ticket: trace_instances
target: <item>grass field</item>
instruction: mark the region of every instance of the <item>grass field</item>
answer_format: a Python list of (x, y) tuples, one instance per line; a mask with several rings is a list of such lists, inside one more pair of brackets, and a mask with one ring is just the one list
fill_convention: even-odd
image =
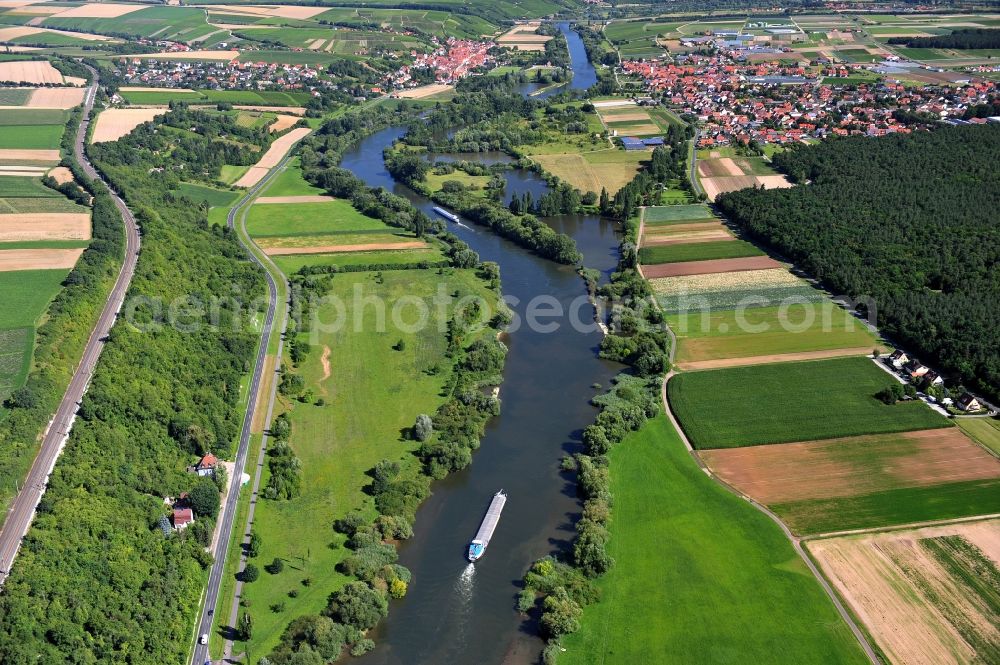
[(649, 265), (656, 264), (719, 259), (738, 258), (764, 255), (763, 251), (751, 244), (741, 240), (722, 240), (724, 241), (702, 242), (668, 245), (657, 245), (642, 247), (639, 251), (639, 259), (640, 263)]
[(137, 105), (164, 105), (174, 101), (181, 101), (197, 104), (229, 103), (242, 105), (277, 106), (302, 106), (310, 100), (310, 93), (272, 91), (232, 90), (173, 90), (165, 88), (161, 91), (127, 91), (120, 93), (129, 103)]
[[(400, 430), (411, 427), (418, 413), (432, 413), (443, 400), (440, 393), (447, 375), (428, 373), (429, 368), (445, 361), (446, 340), (433, 323), (412, 334), (395, 329), (377, 333), (375, 308), (348, 308), (361, 316), (359, 329), (352, 318), (342, 331), (321, 334), (300, 369), (307, 386), (326, 401), (325, 405), (297, 404), (291, 412), (292, 426), (291, 445), (302, 462), (302, 494), (291, 501), (261, 501), (256, 505), (255, 528), (263, 540), (259, 562), (269, 562), (276, 556), (286, 560), (285, 572), (278, 575), (263, 573), (261, 579), (244, 587), (244, 596), (255, 607), (252, 652), (265, 654), (276, 642), (289, 621), (304, 614), (317, 614), (326, 606), (328, 595), (349, 580), (335, 570), (336, 563), (349, 553), (330, 525), (355, 507), (374, 514), (371, 498), (361, 489), (371, 481), (365, 473), (383, 458), (398, 460), (407, 474), (414, 473), (417, 461), (411, 454), (417, 442), (401, 439)], [(472, 271), (460, 270), (441, 277), (436, 271), (383, 272), (380, 284), (373, 273), (348, 273), (334, 277), (331, 294), (351, 303), (356, 285), (362, 289), (362, 295), (376, 297), (390, 308), (402, 297), (430, 298), (444, 282), (448, 293), (474, 294), (491, 298)], [(318, 313), (321, 321), (336, 320), (336, 308), (328, 303)], [(279, 601), (286, 607), (281, 613), (266, 609)], [(407, 342), (402, 352), (393, 348), (401, 338)], [(300, 583), (307, 576), (313, 580), (308, 587)], [(290, 589), (299, 591), (296, 598), (287, 596)], [(324, 357), (332, 369), (323, 368)]]
[[(388, 228), (379, 220), (367, 217), (360, 213), (346, 199), (320, 203), (300, 203), (276, 205), (258, 205), (252, 206), (247, 216), (247, 228), (250, 235), (256, 237), (292, 236), (306, 234), (327, 234), (333, 231), (353, 232), (367, 230), (384, 231)], [(269, 196), (276, 195), (268, 191)]]
[(634, 663), (684, 663), (688, 664), (749, 663), (789, 664), (868, 663), (862, 651), (825, 594), (774, 523), (706, 476), (691, 459), (665, 417), (660, 416), (626, 438), (610, 452), (611, 489), (614, 497), (609, 552), (616, 565), (598, 581), (602, 600), (585, 609), (578, 632), (563, 638), (559, 665), (604, 665)]
[(275, 177), (261, 195), (270, 197), (285, 196), (325, 195), (326, 191), (313, 186), (303, 179), (299, 158), (294, 156), (287, 164), (285, 169)]
[(199, 184), (182, 182), (174, 192), (178, 194), (186, 197), (197, 203), (205, 202), (211, 207), (227, 207), (233, 204), (241, 195), (241, 193), (232, 191), (217, 189)]
[(633, 179), (643, 162), (649, 160), (649, 153), (642, 151), (607, 150), (578, 153), (532, 154), (531, 159), (538, 162), (547, 171), (584, 192), (591, 191), (598, 193), (604, 187), (611, 196)]
[(65, 127), (61, 123), (51, 125), (6, 125), (0, 132), (0, 149), (58, 149)]
[(26, 108), (22, 109), (6, 109), (0, 112), (0, 126), (19, 125), (23, 126), (34, 125), (55, 125), (64, 126), (68, 118), (67, 112), (59, 109)]
[[(890, 406), (878, 401), (873, 395), (895, 381), (866, 358), (853, 357), (819, 361), (750, 366), (679, 374), (668, 385), (671, 405), (692, 444), (698, 448), (722, 448), (804, 441), (868, 434), (888, 433), (949, 426), (949, 421), (918, 401), (902, 402)], [(774, 417), (776, 408), (780, 408), (781, 418)]]
[(353, 252), (305, 255), (291, 255), (273, 256), (272, 259), (287, 276), (306, 266), (336, 266), (341, 267), (383, 265), (409, 266), (422, 263), (435, 264), (443, 260), (441, 252), (435, 248), (430, 249), (415, 249), (392, 251)]
[[(33, 90), (22, 88), (5, 88), (0, 90), (0, 105), (5, 106), (21, 106), (26, 104)], [(13, 111), (5, 111), (4, 114), (10, 113)]]
[(973, 439), (982, 445), (992, 450), (995, 454), (1000, 455), (1000, 420), (993, 418), (956, 418), (955, 423)]
[(677, 336), (676, 362), (725, 358), (750, 357), (831, 349), (874, 348), (876, 337), (853, 316), (830, 301), (797, 304), (786, 307), (765, 307), (749, 308), (744, 311), (728, 310), (667, 315), (667, 322)]
[[(78, 205), (66, 198), (47, 196), (32, 197), (14, 197), (0, 198), (0, 214), (33, 213), (80, 213), (89, 212), (89, 208)], [(24, 181), (31, 181), (32, 178), (17, 178)]]

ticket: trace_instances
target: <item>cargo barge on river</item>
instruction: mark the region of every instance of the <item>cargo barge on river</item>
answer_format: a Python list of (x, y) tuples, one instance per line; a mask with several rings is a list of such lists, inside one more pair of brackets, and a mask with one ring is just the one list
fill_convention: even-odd
[(506, 501), (507, 497), (503, 490), (499, 490), (494, 496), (476, 535), (469, 545), (467, 555), (469, 562), (474, 562), (483, 556), (498, 523)]

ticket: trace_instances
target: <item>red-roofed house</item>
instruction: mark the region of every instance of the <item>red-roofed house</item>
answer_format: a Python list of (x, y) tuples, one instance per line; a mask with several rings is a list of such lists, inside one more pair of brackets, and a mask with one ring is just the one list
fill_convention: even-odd
[(191, 508), (175, 508), (173, 512), (173, 525), (175, 530), (181, 530), (185, 528), (194, 521), (194, 516)]
[(195, 468), (196, 472), (199, 476), (208, 476), (214, 474), (215, 467), (218, 463), (218, 459), (211, 453), (206, 453), (201, 459)]

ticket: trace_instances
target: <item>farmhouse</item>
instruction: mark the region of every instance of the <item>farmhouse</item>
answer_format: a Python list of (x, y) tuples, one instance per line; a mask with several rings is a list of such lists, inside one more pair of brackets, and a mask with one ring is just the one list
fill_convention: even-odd
[(940, 386), (944, 384), (944, 380), (942, 376), (935, 371), (931, 370), (926, 373), (923, 378), (927, 385), (934, 386)]
[(931, 369), (916, 360), (913, 360), (906, 365), (906, 372), (913, 379), (925, 376)]
[(905, 364), (909, 363), (910, 359), (908, 355), (904, 351), (897, 349), (892, 352), (889, 357), (889, 363), (897, 369), (901, 369)]
[(194, 516), (191, 508), (187, 507), (188, 508), (175, 508), (173, 512), (173, 525), (175, 530), (182, 530), (187, 527), (190, 523), (194, 522)]
[(975, 396), (969, 393), (965, 393), (956, 401), (956, 406), (963, 411), (968, 412), (973, 412), (982, 410), (982, 405)]
[(195, 472), (201, 477), (214, 475), (216, 465), (218, 464), (218, 460), (212, 453), (206, 453), (201, 459), (195, 467)]

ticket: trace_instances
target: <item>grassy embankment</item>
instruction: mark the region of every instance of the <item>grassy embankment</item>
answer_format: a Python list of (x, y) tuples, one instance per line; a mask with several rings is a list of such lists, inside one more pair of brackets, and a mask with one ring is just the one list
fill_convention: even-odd
[(609, 549), (617, 564), (597, 582), (602, 592), (601, 601), (584, 609), (580, 632), (564, 637), (560, 665), (654, 662), (712, 663), (724, 662), (813, 663), (866, 663), (860, 647), (776, 524), (706, 476), (695, 464), (665, 417), (660, 416), (629, 436), (610, 452), (611, 489), (615, 498)]

